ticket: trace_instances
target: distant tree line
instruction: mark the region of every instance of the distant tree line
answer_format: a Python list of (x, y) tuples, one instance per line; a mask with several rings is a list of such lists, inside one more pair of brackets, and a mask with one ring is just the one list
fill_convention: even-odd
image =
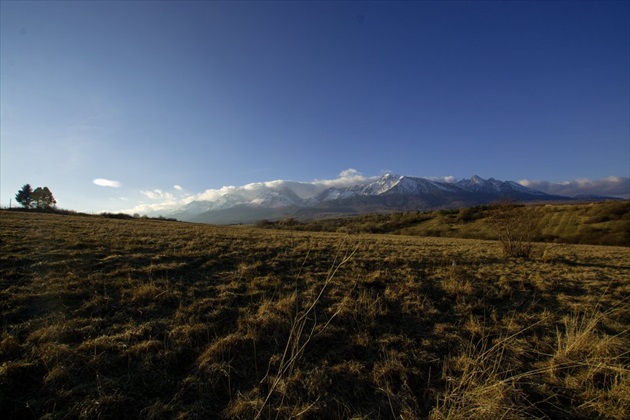
[(30, 184), (26, 184), (15, 194), (16, 201), (26, 209), (50, 209), (55, 207), (57, 202), (48, 187), (38, 187), (33, 190)]

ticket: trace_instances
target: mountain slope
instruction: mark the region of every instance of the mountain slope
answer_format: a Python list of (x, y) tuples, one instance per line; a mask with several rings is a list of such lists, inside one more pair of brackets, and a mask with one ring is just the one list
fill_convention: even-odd
[(512, 181), (502, 181), (491, 178), (487, 180), (477, 176), (451, 183), (417, 177), (403, 176), (389, 173), (377, 178), (373, 178), (343, 186), (331, 186), (281, 181), (253, 184), (241, 188), (232, 187), (226, 192), (211, 200), (194, 201), (168, 215), (180, 220), (216, 224), (250, 223), (264, 219), (275, 220), (286, 217), (305, 219), (374, 213), (385, 213), (399, 211), (441, 209), (486, 204), (503, 199), (508, 199), (521, 202), (538, 202), (571, 201), (569, 197), (551, 195), (521, 185)]
[(525, 194), (539, 196), (546, 196), (546, 193), (523, 186), (513, 181), (501, 181), (491, 178), (487, 180), (475, 175), (469, 179), (464, 179), (457, 182), (456, 185), (468, 191), (495, 194), (510, 195)]

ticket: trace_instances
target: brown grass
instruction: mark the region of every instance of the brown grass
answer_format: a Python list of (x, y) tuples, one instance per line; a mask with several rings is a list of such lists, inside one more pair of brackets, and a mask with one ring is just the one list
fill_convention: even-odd
[(627, 248), (574, 245), (543, 245), (534, 258), (503, 260), (499, 243), (491, 241), (265, 230), (248, 227), (220, 227), (149, 220), (107, 219), (66, 215), (0, 212), (0, 411), (4, 418), (298, 418), (630, 418), (629, 332), (630, 256)]
[[(352, 233), (382, 233), (421, 236), (478, 239), (496, 239), (503, 240), (504, 250), (511, 255), (521, 254), (527, 255), (535, 250), (529, 249), (530, 240), (551, 243), (571, 243), (601, 245), (630, 246), (630, 200), (604, 202), (563, 204), (533, 204), (525, 206), (517, 205), (508, 212), (509, 218), (502, 217), (500, 213), (505, 213), (501, 205), (488, 205), (457, 209), (429, 211), (415, 211), (381, 214), (372, 214), (331, 219), (296, 221), (287, 224), (282, 221), (259, 223), (260, 227), (305, 231), (322, 231)], [(506, 223), (519, 229), (506, 236), (507, 231), (499, 227), (507, 227)], [(508, 235), (517, 242), (508, 240)]]

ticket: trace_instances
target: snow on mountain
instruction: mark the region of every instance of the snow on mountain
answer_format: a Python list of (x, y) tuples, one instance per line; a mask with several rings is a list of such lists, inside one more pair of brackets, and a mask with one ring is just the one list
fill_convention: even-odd
[(248, 198), (242, 195), (238, 194), (231, 194), (227, 194), (220, 197), (214, 201), (213, 206), (210, 210), (220, 210), (229, 208), (246, 203), (250, 200)]
[(407, 194), (412, 194), (416, 195), (423, 194), (437, 194), (443, 192), (456, 192), (460, 189), (455, 185), (444, 182), (434, 181), (423, 178), (402, 176), (399, 180), (388, 192), (390, 193)]
[(361, 188), (357, 187), (337, 188), (335, 187), (331, 187), (305, 201), (305, 205), (312, 206), (325, 201), (329, 201), (350, 198), (355, 196), (360, 195)]
[(379, 195), (391, 190), (395, 186), (398, 184), (403, 177), (391, 173), (387, 173), (379, 178), (370, 182), (356, 184), (344, 187), (331, 187), (323, 191), (310, 199), (307, 204), (312, 205), (325, 201), (344, 199), (360, 196), (370, 196)]
[(330, 188), (321, 193), (312, 200), (312, 202), (332, 200), (360, 196), (376, 196), (386, 194), (412, 194), (412, 195), (437, 193), (441, 191), (446, 192), (455, 192), (461, 189), (455, 185), (443, 182), (434, 181), (423, 178), (403, 176), (389, 173), (365, 185), (358, 185), (342, 188)]
[(468, 179), (463, 179), (457, 182), (456, 181), (456, 185), (468, 191), (490, 193), (496, 193), (501, 191), (502, 185), (501, 181), (498, 181), (492, 178), (486, 180), (476, 175)]
[(215, 203), (211, 201), (193, 201), (181, 207), (178, 211), (186, 212), (190, 211), (191, 212), (202, 212), (207, 211), (213, 209)]
[(202, 200), (204, 201), (193, 201), (168, 214), (168, 217), (176, 218), (182, 220), (187, 220), (191, 216), (203, 213), (211, 210), (214, 204), (212, 201)]
[(468, 179), (463, 179), (457, 182), (456, 185), (468, 191), (492, 194), (499, 194), (520, 193), (536, 195), (547, 195), (540, 191), (529, 188), (512, 181), (502, 181), (491, 178), (486, 180), (476, 175)]
[(258, 206), (271, 208), (275, 208), (301, 204), (303, 200), (294, 192), (287, 187), (276, 190), (272, 189), (266, 189), (254, 197), (248, 204)]
[(298, 198), (303, 199), (307, 199), (315, 195), (321, 191), (324, 187), (319, 186), (313, 183), (307, 182), (283, 181), (271, 181), (273, 182), (264, 183), (271, 187), (285, 188), (295, 194)]
[(384, 193), (390, 190), (400, 182), (403, 177), (392, 173), (387, 173), (375, 181), (368, 184), (362, 189), (362, 195), (379, 195)]
[(241, 195), (234, 193), (227, 193), (213, 200), (207, 200), (193, 201), (168, 214), (168, 216), (182, 220), (187, 220), (191, 217), (209, 211), (223, 210), (247, 203), (249, 200)]
[(341, 203), (348, 199), (362, 200), (370, 198), (372, 207), (377, 198), (382, 196), (389, 203), (400, 202), (393, 197), (413, 197), (416, 203), (424, 202), (426, 206), (438, 205), (442, 206), (455, 205), (473, 205), (507, 197), (519, 200), (553, 199), (554, 197), (511, 181), (501, 181), (491, 178), (487, 180), (477, 176), (451, 183), (388, 173), (378, 178), (362, 178), (349, 185), (341, 186), (329, 186), (325, 183), (306, 183), (287, 181), (275, 181), (249, 184), (242, 187), (230, 187), (213, 194), (207, 194), (212, 198), (192, 202), (168, 215), (183, 220), (198, 220), (199, 215), (216, 211), (223, 211), (244, 206), (252, 209), (248, 214), (257, 209), (280, 209), (292, 207), (313, 209), (323, 205), (329, 209), (337, 202)]
[(345, 199), (357, 196), (366, 195), (365, 190), (368, 186), (362, 185), (353, 185), (355, 186), (343, 187), (342, 188), (336, 187), (331, 187), (325, 190), (313, 197), (307, 201), (306, 205), (312, 206), (324, 201), (329, 201), (334, 200)]

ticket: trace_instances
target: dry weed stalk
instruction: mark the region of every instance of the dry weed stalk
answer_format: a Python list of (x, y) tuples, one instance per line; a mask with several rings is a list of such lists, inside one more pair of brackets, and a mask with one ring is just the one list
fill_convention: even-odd
[[(259, 419), (263, 412), (271, 397), (283, 379), (289, 378), (293, 374), (296, 364), (313, 336), (318, 325), (317, 316), (314, 309), (321, 299), (325, 291), (332, 281), (340, 268), (349, 261), (351, 260), (358, 248), (358, 246), (351, 252), (346, 254), (338, 264), (336, 256), (323, 284), (318, 294), (302, 313), (298, 313), (292, 321), (286, 345), (279, 363), (278, 370), (267, 394), (254, 419)], [(337, 315), (344, 306), (340, 306), (331, 316), (325, 324), (320, 328), (318, 333), (323, 332), (330, 323)], [(309, 331), (305, 335), (305, 329), (312, 320), (312, 324)], [(286, 393), (283, 392), (279, 407), (283, 404)], [(261, 383), (266, 379), (269, 374), (269, 368), (267, 373), (261, 381)], [(302, 414), (313, 406), (311, 405), (301, 412)]]

